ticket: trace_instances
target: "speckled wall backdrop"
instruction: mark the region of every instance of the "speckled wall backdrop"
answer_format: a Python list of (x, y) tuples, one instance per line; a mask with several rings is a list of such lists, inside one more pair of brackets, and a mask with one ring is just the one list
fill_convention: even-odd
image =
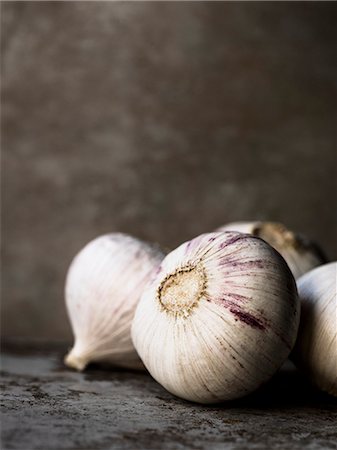
[(233, 220), (266, 219), (276, 220), (321, 242), (330, 258), (335, 258), (336, 176), (335, 138), (336, 102), (334, 87), (336, 71), (334, 60), (336, 5), (332, 2), (285, 3), (255, 2), (232, 3), (218, 2), (2, 2), (2, 100), (3, 220), (2, 249), (3, 264), (2, 335), (54, 339), (69, 338), (70, 333), (63, 302), (63, 287), (66, 270), (74, 254), (89, 240), (102, 233), (119, 230), (172, 247), (189, 238)]

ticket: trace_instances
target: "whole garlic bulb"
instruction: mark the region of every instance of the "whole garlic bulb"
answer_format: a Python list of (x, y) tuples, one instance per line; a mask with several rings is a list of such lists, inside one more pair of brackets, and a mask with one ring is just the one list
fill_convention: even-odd
[(68, 366), (82, 371), (89, 362), (102, 361), (128, 368), (143, 368), (141, 362), (132, 344), (130, 331), (135, 309), (145, 286), (153, 275), (165, 255), (155, 247), (130, 236), (119, 233), (114, 233), (98, 237), (85, 246), (74, 259), (69, 269), (66, 280), (65, 293), (66, 304), (75, 339), (74, 347), (65, 358), (65, 362)]
[(137, 307), (132, 326), (132, 337), (134, 345), (144, 364), (154, 378), (170, 392), (184, 399), (202, 403), (211, 403), (238, 398), (253, 391), (272, 376), (286, 359), (292, 348), (296, 337), (299, 319), (299, 303), (295, 281), (287, 265), (279, 254), (263, 240), (250, 235), (232, 232), (205, 234), (183, 244), (166, 256), (155, 279), (148, 285)]
[(272, 222), (234, 222), (219, 228), (215, 231), (236, 231), (251, 234), (261, 238), (267, 242), (279, 252), (286, 261), (296, 279), (315, 267), (328, 262), (322, 251), (316, 244), (286, 228), (283, 224)]
[(292, 358), (298, 367), (308, 374), (314, 383), (321, 389), (337, 397), (337, 277), (337, 262), (333, 262), (314, 269), (303, 276), (298, 281), (298, 287), (302, 308), (301, 318), (298, 336)]

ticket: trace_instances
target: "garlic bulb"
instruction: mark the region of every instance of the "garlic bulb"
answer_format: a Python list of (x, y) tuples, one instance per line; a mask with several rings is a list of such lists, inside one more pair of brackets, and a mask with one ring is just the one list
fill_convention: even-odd
[(303, 237), (289, 230), (283, 225), (279, 223), (269, 222), (236, 222), (220, 227), (215, 231), (235, 231), (252, 234), (263, 239), (276, 249), (284, 258), (289, 266), (295, 278), (296, 279), (315, 267), (328, 262), (321, 249), (317, 245)]
[(298, 336), (292, 358), (296, 364), (306, 372), (315, 384), (321, 389), (333, 395), (337, 396), (337, 284), (337, 262), (333, 262), (314, 269), (303, 276), (298, 281), (298, 287), (302, 308), (301, 319)]
[(82, 371), (88, 363), (94, 361), (102, 361), (129, 368), (141, 368), (142, 364), (132, 344), (130, 330), (135, 309), (144, 288), (159, 265), (164, 256), (157, 248), (125, 234), (115, 233), (98, 237), (85, 246), (74, 259), (67, 274), (65, 292), (66, 304), (75, 339), (74, 346), (65, 359), (66, 365)]
[(205, 234), (183, 244), (166, 256), (161, 265), (156, 278), (148, 285), (137, 307), (132, 326), (132, 337), (134, 345), (144, 364), (154, 378), (170, 392), (184, 399), (202, 403), (211, 403), (238, 398), (253, 391), (272, 376), (286, 359), (294, 344), (297, 332), (299, 317), (299, 304), (295, 281), (288, 267), (281, 256), (263, 240), (250, 235), (232, 232)]

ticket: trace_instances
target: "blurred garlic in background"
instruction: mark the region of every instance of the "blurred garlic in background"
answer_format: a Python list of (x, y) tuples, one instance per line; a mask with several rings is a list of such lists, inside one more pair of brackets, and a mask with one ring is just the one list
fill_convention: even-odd
[(283, 224), (272, 222), (234, 222), (219, 228), (215, 231), (236, 231), (244, 233), (248, 233), (263, 239), (278, 251), (286, 261), (296, 279), (315, 267), (327, 262), (327, 259), (321, 249), (314, 243), (306, 238), (287, 229)]
[(74, 347), (65, 358), (66, 365), (82, 371), (89, 362), (102, 361), (126, 368), (143, 368), (142, 364), (132, 344), (130, 330), (135, 309), (144, 288), (163, 259), (164, 254), (156, 247), (127, 235), (119, 233), (113, 233), (96, 238), (84, 247), (74, 259), (69, 269), (66, 280), (65, 293), (66, 304), (75, 339)]
[(298, 281), (298, 289), (302, 307), (301, 310), (301, 319), (297, 341), (292, 357), (297, 366), (302, 369), (319, 388), (337, 397), (337, 277), (337, 262), (333, 262), (314, 269), (303, 276)]
[(211, 403), (234, 399), (252, 392), (273, 375), (287, 358), (295, 342), (299, 320), (299, 303), (295, 281), (287, 265), (277, 252), (263, 240), (251, 235), (234, 232), (204, 234), (183, 244), (166, 256), (156, 277), (145, 291), (137, 307), (132, 327), (132, 340), (144, 364), (154, 378), (173, 394), (185, 399), (202, 403)]

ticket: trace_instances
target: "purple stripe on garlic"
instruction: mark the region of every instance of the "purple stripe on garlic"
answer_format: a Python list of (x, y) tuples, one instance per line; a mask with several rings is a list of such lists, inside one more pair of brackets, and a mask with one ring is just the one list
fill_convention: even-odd
[(286, 359), (295, 341), (299, 320), (299, 304), (295, 281), (285, 261), (271, 246), (261, 239), (250, 235), (233, 232), (204, 234), (184, 244), (166, 256), (161, 265), (161, 272), (146, 289), (137, 308), (132, 327), (132, 339), (140, 357), (152, 376), (170, 392), (185, 399), (202, 403), (211, 403), (238, 398), (253, 391), (272, 376)]
[(263, 239), (278, 251), (286, 261), (296, 279), (315, 267), (327, 262), (327, 259), (322, 250), (316, 244), (304, 237), (286, 228), (283, 224), (272, 222), (236, 222), (228, 224), (219, 228), (215, 231), (219, 232), (228, 231), (235, 231), (243, 233), (248, 233)]

